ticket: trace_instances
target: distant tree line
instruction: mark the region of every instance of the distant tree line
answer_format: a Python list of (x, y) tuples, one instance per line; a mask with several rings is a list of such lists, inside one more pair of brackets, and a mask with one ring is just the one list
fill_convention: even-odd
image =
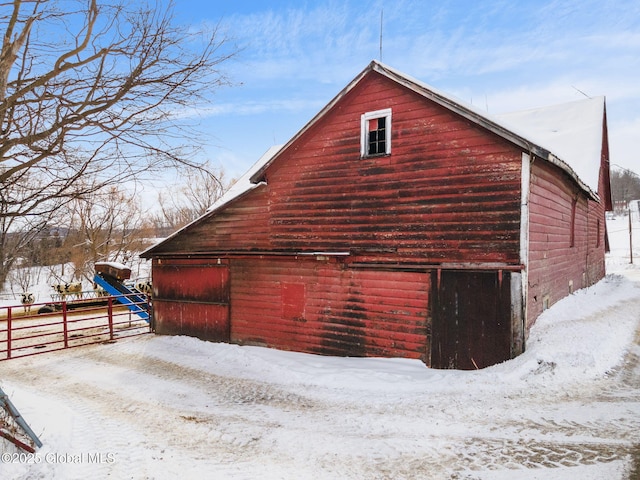
[(156, 241), (201, 216), (229, 187), (229, 183), (221, 183), (225, 172), (220, 168), (214, 175), (204, 170), (189, 171), (185, 176), (182, 184), (175, 187), (171, 196), (159, 194), (157, 202), (146, 210), (142, 208), (140, 197), (115, 186), (106, 187), (101, 190), (66, 203), (57, 212), (55, 224), (47, 224), (25, 242), (20, 242), (21, 231), (7, 232), (6, 249), (15, 260), (13, 270), (24, 290), (30, 287), (28, 273), (16, 271), (31, 267), (68, 266), (60, 281), (91, 280), (94, 273), (94, 264), (99, 261), (115, 261), (129, 265), (137, 253), (149, 247)]
[(630, 201), (635, 200), (640, 200), (640, 176), (632, 171), (627, 169), (617, 168), (613, 168), (610, 173), (610, 177), (612, 194), (612, 199), (617, 210), (626, 209)]

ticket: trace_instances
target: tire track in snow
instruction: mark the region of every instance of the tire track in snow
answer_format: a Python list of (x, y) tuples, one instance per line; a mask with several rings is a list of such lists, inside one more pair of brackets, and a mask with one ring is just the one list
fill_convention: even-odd
[[(185, 476), (192, 463), (210, 465), (212, 472), (237, 478), (260, 477), (263, 459), (272, 473), (279, 470), (288, 479), (295, 471), (297, 478), (369, 478), (374, 479), (419, 478), (472, 478), (476, 471), (530, 468), (551, 469), (611, 462), (629, 457), (631, 443), (639, 443), (639, 415), (588, 419), (566, 415), (573, 405), (621, 404), (629, 413), (638, 412), (638, 344), (627, 357), (625, 364), (601, 381), (572, 385), (570, 391), (527, 388), (527, 398), (519, 398), (515, 389), (512, 397), (492, 405), (496, 410), (478, 419), (476, 406), (464, 405), (471, 400), (489, 402), (497, 399), (469, 399), (461, 392), (441, 393), (423, 398), (412, 395), (396, 403), (397, 396), (360, 403), (354, 396), (331, 395), (332, 400), (326, 399), (328, 388), (304, 393), (304, 385), (279, 385), (222, 375), (145, 355), (127, 347), (125, 341), (111, 345), (85, 347), (71, 351), (54, 353), (45, 360), (18, 360), (11, 378), (24, 378), (24, 387), (32, 385), (53, 396), (69, 398), (69, 405), (81, 412), (83, 426), (74, 438), (101, 444), (119, 436), (118, 428), (104, 429), (104, 438), (91, 439), (85, 430), (99, 429), (101, 424), (117, 422), (128, 426), (122, 433), (147, 447), (147, 452), (109, 472), (118, 477), (131, 465), (140, 467), (152, 477)], [(510, 418), (498, 410), (520, 406), (530, 417), (519, 418), (516, 410)], [(129, 441), (114, 440), (118, 452), (127, 452)], [(442, 428), (429, 434), (434, 422), (451, 426), (445, 435)], [(75, 374), (71, 380), (64, 377), (72, 362)], [(118, 389), (118, 384), (127, 384), (126, 392)], [(151, 397), (151, 392), (166, 392), (161, 396)], [(534, 406), (545, 406), (538, 414)], [(203, 409), (202, 396), (208, 398)], [(41, 373), (47, 367), (48, 378)], [(151, 381), (148, 393), (143, 389)]]
[[(55, 471), (60, 473), (60, 478), (105, 478), (112, 475), (116, 478), (125, 478), (138, 466), (138, 460), (127, 447), (140, 441), (142, 436), (128, 423), (116, 424), (110, 421), (110, 416), (102, 414), (101, 402), (96, 402), (92, 393), (95, 389), (90, 385), (77, 383), (74, 379), (56, 373), (55, 362), (46, 362), (47, 375), (43, 375), (38, 361), (44, 359), (32, 357), (23, 361), (8, 362), (2, 367), (16, 367), (15, 376), (7, 375), (11, 369), (3, 368), (4, 377), (10, 377), (12, 382), (26, 389), (34, 389), (43, 395), (43, 410), (62, 416), (58, 420), (68, 423), (68, 437), (50, 436), (46, 431), (39, 436), (43, 442), (43, 457), (45, 463), (56, 463)], [(47, 398), (54, 398), (57, 403), (62, 403), (64, 408), (48, 405)], [(76, 358), (65, 358), (64, 354), (58, 354), (58, 361), (77, 362)], [(57, 445), (56, 440), (62, 441)]]
[[(25, 386), (59, 398), (64, 396), (66, 405), (74, 411), (74, 427), (70, 441), (72, 450), (67, 452), (57, 451), (55, 445), (46, 445), (52, 452), (74, 454), (82, 451), (84, 445), (100, 446), (104, 452), (116, 452), (116, 462), (109, 465), (89, 465), (81, 463), (72, 465), (62, 465), (58, 468), (64, 472), (64, 478), (92, 478), (94, 473), (112, 474), (116, 478), (129, 478), (131, 473), (139, 470), (156, 471), (159, 467), (152, 464), (164, 464), (170, 473), (174, 469), (176, 476), (188, 470), (189, 459), (196, 461), (197, 455), (192, 455), (194, 447), (208, 443), (204, 437), (210, 432), (190, 427), (188, 434), (178, 439), (171, 431), (172, 425), (188, 424), (188, 417), (180, 419), (181, 411), (173, 411), (170, 402), (166, 405), (140, 398), (132, 398), (120, 395), (117, 390), (101, 385), (99, 377), (92, 381), (80, 383), (75, 380), (68, 380), (57, 374), (57, 363), (49, 361), (45, 364), (50, 373), (48, 377), (41, 374), (41, 369), (36, 365), (32, 366), (20, 365), (20, 376), (29, 379)], [(85, 354), (75, 358), (58, 359), (66, 364), (61, 370), (68, 371), (70, 363), (75, 363), (75, 371), (90, 370), (100, 372), (102, 366), (88, 360)], [(229, 444), (229, 455), (238, 446), (232, 442), (217, 441), (217, 448)], [(144, 445), (148, 455), (143, 455), (137, 445)], [(208, 457), (201, 452), (200, 458)], [(148, 413), (156, 411), (155, 416)]]
[[(179, 435), (177, 447), (199, 450), (198, 441), (205, 441), (200, 447), (204, 455), (211, 455), (212, 451), (221, 451), (230, 463), (238, 466), (245, 462), (243, 470), (257, 469), (262, 473), (261, 458), (267, 459), (268, 463), (284, 470), (289, 477), (292, 473), (309, 471), (308, 478), (315, 478), (313, 457), (298, 454), (295, 450), (291, 453), (292, 445), (305, 445), (310, 435), (316, 434), (310, 426), (309, 417), (324, 411), (328, 406), (310, 398), (264, 382), (225, 376), (189, 367), (154, 357), (143, 357), (137, 354), (93, 350), (85, 355), (93, 361), (136, 371), (161, 383), (166, 383), (168, 388), (177, 388), (175, 395), (184, 403), (181, 409), (174, 409), (173, 414), (184, 421), (191, 435), (198, 430), (203, 435), (195, 435), (189, 446), (184, 444), (184, 435)], [(206, 395), (209, 409), (205, 412), (188, 405), (189, 395)], [(284, 427), (293, 433), (286, 435), (291, 441), (284, 443), (280, 440)], [(156, 385), (152, 390), (159, 390)]]

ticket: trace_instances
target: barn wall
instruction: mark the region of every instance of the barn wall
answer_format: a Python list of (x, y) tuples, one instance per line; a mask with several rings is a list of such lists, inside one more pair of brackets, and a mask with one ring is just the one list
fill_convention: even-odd
[[(292, 148), (287, 149), (266, 172), (270, 196), (271, 233), (275, 249), (320, 250), (393, 251), (395, 259), (418, 258), (432, 262), (494, 262), (519, 263), (519, 214), (521, 153), (514, 147), (428, 100), (376, 74), (365, 79)], [(360, 117), (363, 112), (392, 108), (392, 150), (389, 156), (360, 159)]]
[[(529, 328), (542, 311), (576, 290), (592, 285), (601, 279), (605, 273), (605, 221), (603, 205), (590, 199), (555, 167), (545, 162), (533, 162), (531, 179), (529, 231), (528, 299), (527, 322)], [(572, 220), (572, 206), (575, 202), (575, 218)], [(572, 221), (574, 224), (572, 245)]]
[(429, 364), (428, 345), (430, 320), (427, 307), (430, 287), (430, 274), (415, 272), (395, 272), (351, 269), (333, 260), (318, 261), (314, 257), (293, 259), (232, 259), (231, 267), (231, 342), (258, 345), (317, 354), (353, 356), (374, 356), (420, 358)]
[[(571, 292), (597, 282), (604, 274), (605, 226), (603, 205), (588, 198), (563, 171), (543, 160), (531, 161), (513, 144), (376, 72), (370, 72), (343, 95), (260, 173), (262, 184), (209, 216), (205, 216), (153, 250), (156, 311), (160, 331), (320, 354), (422, 358), (428, 366), (436, 347), (445, 353), (435, 357), (440, 366), (457, 365), (467, 369), (514, 356), (523, 351), (526, 332), (543, 310)], [(388, 109), (392, 111), (390, 155), (360, 158), (361, 114)], [(207, 296), (207, 286), (192, 286), (207, 272), (196, 269), (196, 261), (220, 272), (218, 293)], [(605, 122), (602, 161), (609, 167)], [(599, 192), (608, 192), (608, 177), (602, 175)], [(176, 272), (160, 261), (176, 262)], [(226, 268), (211, 262), (219, 255)]]
[(244, 196), (236, 200), (220, 211), (216, 212), (214, 217), (205, 219), (192, 225), (161, 247), (157, 253), (162, 254), (174, 252), (196, 254), (217, 251), (239, 250), (244, 251), (267, 250), (271, 248), (269, 225), (269, 201), (266, 186), (259, 186)]
[[(379, 252), (379, 261), (436, 263), (453, 262), (496, 262), (519, 265), (520, 187), (521, 153), (514, 146), (396, 83), (375, 73), (365, 78), (313, 126), (283, 152), (266, 171), (267, 183), (164, 245), (154, 253), (271, 250), (291, 252), (340, 251), (367, 254)], [(373, 158), (360, 158), (360, 117), (363, 112), (392, 108), (392, 154)]]

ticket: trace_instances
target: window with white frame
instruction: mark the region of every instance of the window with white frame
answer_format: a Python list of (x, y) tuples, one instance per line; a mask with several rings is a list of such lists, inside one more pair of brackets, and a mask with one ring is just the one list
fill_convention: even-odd
[(382, 155), (388, 155), (391, 151), (391, 109), (385, 109), (376, 111), (364, 113), (361, 117), (361, 153), (362, 157)]

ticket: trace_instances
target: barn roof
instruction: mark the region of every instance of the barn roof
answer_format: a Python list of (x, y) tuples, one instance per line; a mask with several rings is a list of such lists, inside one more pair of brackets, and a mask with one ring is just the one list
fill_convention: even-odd
[(215, 211), (237, 197), (255, 188), (261, 184), (250, 181), (254, 174), (259, 170), (277, 154), (284, 145), (276, 145), (269, 148), (252, 167), (229, 188), (226, 193), (210, 206), (207, 212)]
[(142, 255), (147, 256), (156, 248), (205, 218), (210, 216), (231, 202), (264, 184), (266, 171), (277, 157), (317, 122), (370, 72), (376, 72), (404, 86), (510, 141), (527, 151), (556, 165), (568, 174), (591, 197), (598, 201), (598, 184), (603, 141), (603, 124), (605, 112), (605, 97), (599, 97), (546, 107), (499, 115), (491, 115), (469, 104), (374, 60), (298, 132), (286, 144), (271, 147), (262, 156), (221, 198), (212, 205), (205, 214), (145, 251)]
[[(556, 165), (569, 174), (583, 190), (598, 201), (598, 177), (600, 169), (604, 113), (605, 105), (603, 97), (530, 110), (513, 114), (496, 116), (490, 115), (465, 102), (432, 87), (399, 71), (374, 60), (292, 138), (279, 151), (283, 151), (327, 113), (343, 96), (357, 85), (369, 72), (374, 71), (461, 115), (471, 121), (488, 129), (528, 151)], [(252, 183), (263, 181), (265, 171), (278, 155), (274, 154), (262, 167), (257, 169), (251, 178)]]
[(512, 130), (521, 132), (537, 144), (547, 149), (571, 167), (580, 180), (584, 182), (591, 190), (597, 191), (600, 169), (605, 101), (604, 97), (594, 97), (568, 103), (510, 113), (501, 114), (496, 117), (505, 124), (512, 126)]

